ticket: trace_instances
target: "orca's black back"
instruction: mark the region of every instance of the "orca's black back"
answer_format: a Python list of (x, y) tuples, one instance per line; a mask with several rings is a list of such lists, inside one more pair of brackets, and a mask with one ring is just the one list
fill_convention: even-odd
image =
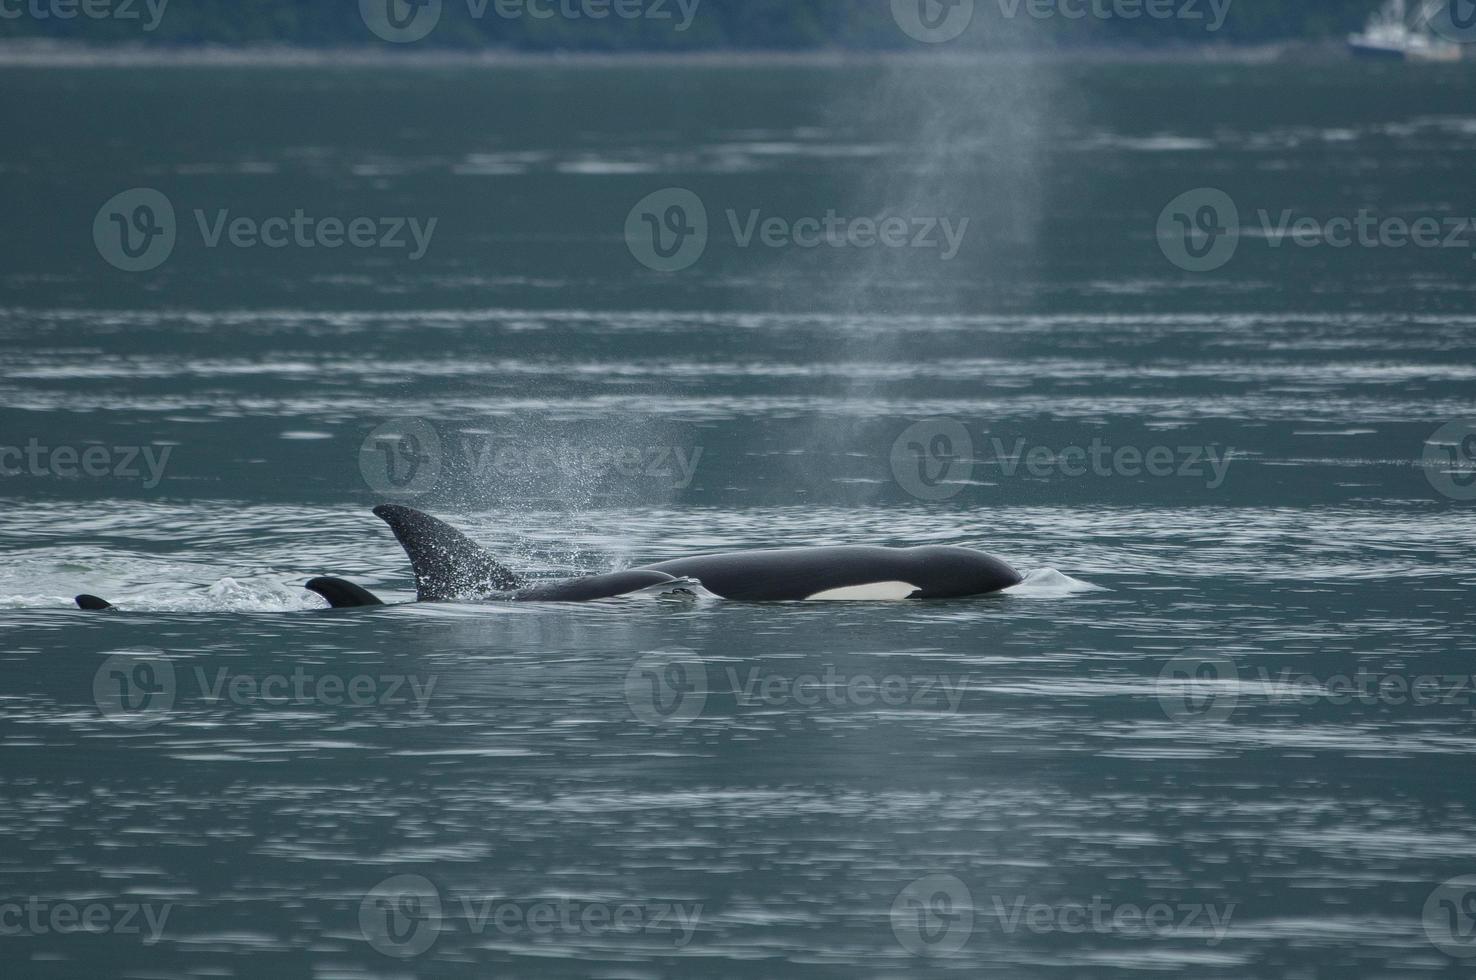
[(917, 597), (951, 597), (984, 594), (1019, 583), (1021, 577), (1004, 562), (983, 553), (957, 547), (893, 548), (865, 546), (840, 546), (772, 550), (695, 556), (644, 566), (651, 570), (700, 580), (705, 588), (727, 599), (757, 601), (801, 600), (821, 592), (879, 582), (900, 581), (918, 586)]

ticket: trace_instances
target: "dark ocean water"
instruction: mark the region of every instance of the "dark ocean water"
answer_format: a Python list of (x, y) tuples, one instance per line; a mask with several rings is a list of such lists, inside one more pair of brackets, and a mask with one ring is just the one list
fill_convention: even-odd
[[(0, 69), (0, 419), (0, 959), (5, 977), (863, 977), (937, 975), (1341, 978), (1461, 975), (1476, 950), (1476, 626), (1472, 464), (1476, 450), (1476, 198), (1476, 74), (1461, 66), (1004, 63), (858, 66), (185, 69)], [(396, 601), (414, 597), (407, 561), (369, 507), (391, 498), (442, 514), (530, 575), (575, 575), (715, 549), (825, 543), (964, 544), (996, 552), (1029, 574), (1024, 587), (977, 601), (760, 605), (638, 597), (584, 605), (410, 605), (333, 613), (300, 585), (315, 574), (342, 574)], [(79, 591), (111, 598), (121, 611), (87, 615), (70, 606)]]

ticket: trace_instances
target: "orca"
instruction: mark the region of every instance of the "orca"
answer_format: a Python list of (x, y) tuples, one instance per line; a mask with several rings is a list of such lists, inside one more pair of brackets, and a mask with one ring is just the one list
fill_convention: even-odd
[[(388, 525), (410, 558), (419, 601), (500, 599), (533, 602), (586, 601), (648, 591), (690, 593), (694, 584), (723, 599), (747, 601), (790, 601), (816, 599), (953, 599), (989, 594), (1020, 583), (1023, 577), (1005, 561), (983, 552), (960, 547), (932, 546), (901, 548), (873, 546), (804, 547), (702, 555), (670, 560), (620, 572), (548, 584), (529, 584), (454, 527), (408, 506), (388, 504), (374, 508), (374, 514)], [(315, 579), (307, 585), (336, 607), (378, 604), (378, 600), (358, 587), (335, 579)]]
[[(711, 554), (675, 559), (618, 572), (555, 582), (527, 582), (456, 528), (432, 516), (404, 505), (384, 504), (372, 512), (389, 526), (411, 561), (418, 601), (580, 602), (649, 592), (659, 594), (696, 594), (697, 586), (722, 599), (746, 601), (954, 599), (990, 594), (1020, 583), (1023, 576), (1002, 559), (973, 549), (945, 546), (900, 548), (876, 546), (805, 547)], [(304, 586), (324, 598), (332, 608), (360, 608), (384, 604), (366, 589), (340, 578), (317, 577)], [(112, 608), (102, 600), (82, 595), (77, 603), (87, 609)]]

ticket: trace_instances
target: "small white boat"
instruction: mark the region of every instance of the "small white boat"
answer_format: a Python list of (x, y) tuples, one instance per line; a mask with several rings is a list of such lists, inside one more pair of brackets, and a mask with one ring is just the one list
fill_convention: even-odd
[(1416, 9), (1411, 17), (1406, 0), (1387, 0), (1383, 7), (1373, 14), (1362, 33), (1350, 35), (1348, 42), (1350, 50), (1355, 56), (1398, 60), (1451, 61), (1459, 60), (1462, 55), (1461, 45), (1437, 36), (1431, 27), (1431, 21), (1445, 10), (1446, 0), (1418, 0)]

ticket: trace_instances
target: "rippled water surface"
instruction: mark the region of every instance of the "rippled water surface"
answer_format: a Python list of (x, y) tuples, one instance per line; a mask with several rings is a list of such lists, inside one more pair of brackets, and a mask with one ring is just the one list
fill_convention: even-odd
[[(1476, 704), (1469, 420), (1476, 417), (1476, 310), (1471, 249), (1272, 247), (1256, 214), (1471, 216), (1476, 90), (1462, 67), (1009, 64), (465, 69), (0, 69), (8, 235), (0, 239), (0, 445), (17, 450), (0, 485), (0, 928), (5, 976), (242, 977), (714, 976), (1320, 977), (1457, 975), (1476, 948), (1473, 890), (1441, 884), (1476, 872)], [(949, 602), (756, 604), (645, 595), (582, 605), (418, 604), (404, 553), (369, 509), (394, 491), (375, 432), (392, 420), (434, 440), (410, 502), (447, 518), (530, 577), (567, 577), (712, 550), (832, 543), (961, 544), (1000, 554), (1028, 575), (1004, 595)], [(427, 252), (207, 247), (193, 212), (268, 215), (437, 217)], [(764, 215), (969, 216), (961, 251), (741, 247), (728, 224)], [(128, 274), (102, 262), (89, 231), (102, 201), (140, 185), (165, 192), (180, 218), (176, 251), (156, 271)], [(1209, 274), (1181, 272), (1160, 249), (1155, 224), (1170, 198), (1199, 186), (1226, 190), (1246, 227), (1234, 260)], [(626, 249), (625, 216), (642, 196), (675, 185), (700, 195), (713, 229), (701, 261), (673, 275), (649, 271)], [(319, 573), (346, 576), (399, 605), (332, 612), (301, 584)], [(106, 474), (69, 475), (55, 448), (105, 448)], [(112, 599), (116, 613), (76, 611), (81, 591)]]

